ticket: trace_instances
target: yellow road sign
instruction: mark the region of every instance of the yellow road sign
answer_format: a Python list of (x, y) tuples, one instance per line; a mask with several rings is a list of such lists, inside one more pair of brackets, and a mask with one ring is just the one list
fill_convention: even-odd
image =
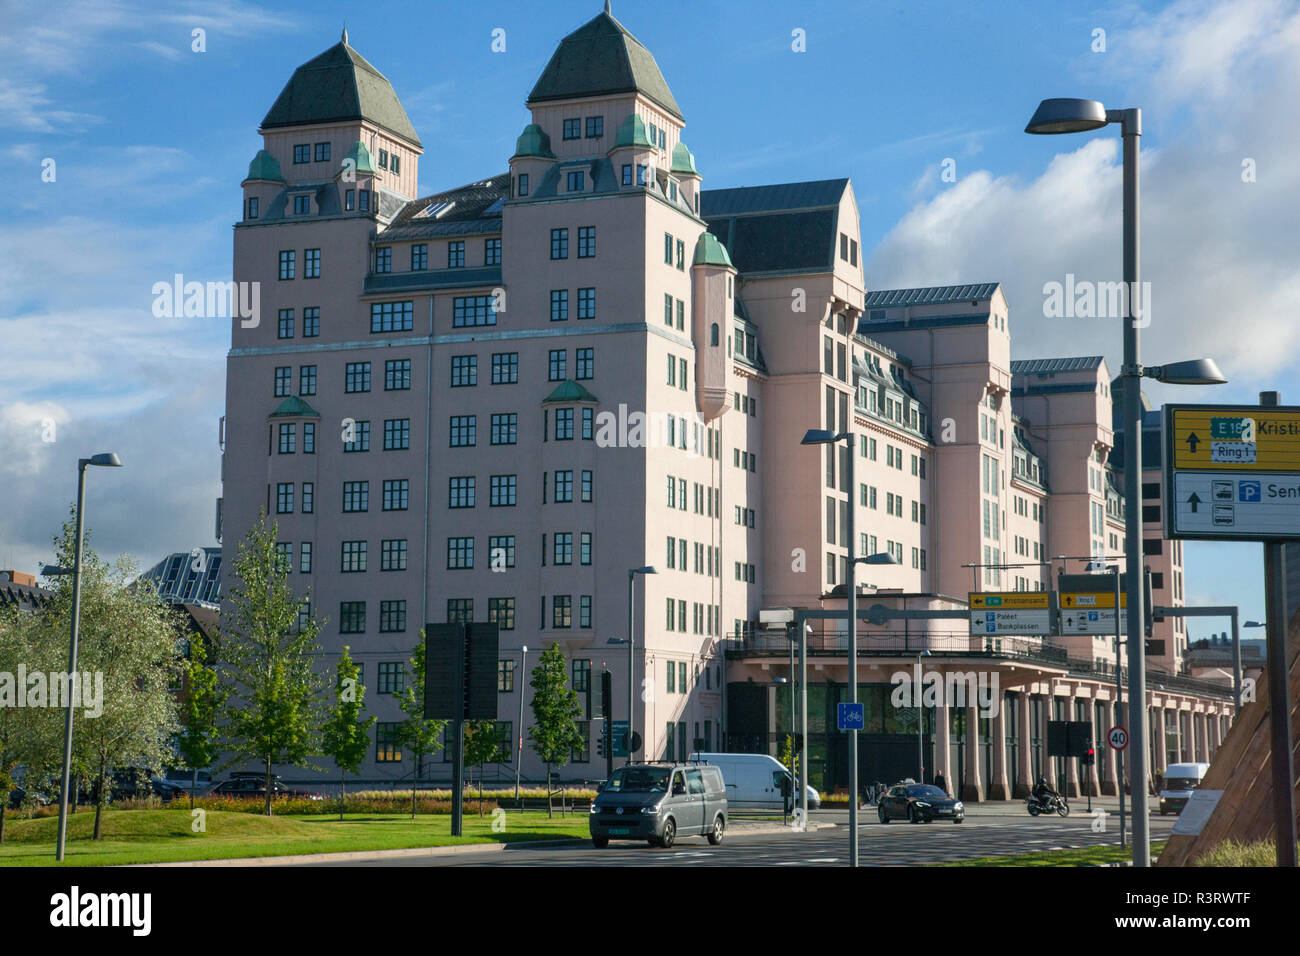
[[(1080, 608), (1106, 608), (1113, 609), (1115, 605), (1115, 597), (1113, 592), (1097, 592), (1091, 593), (1063, 592), (1059, 595), (1061, 609)], [(1121, 593), (1121, 608), (1127, 608), (1126, 594)]]
[(1049, 592), (968, 592), (969, 608), (1040, 609), (1049, 609)]
[(1171, 408), (1171, 425), (1168, 440), (1172, 450), (1173, 468), (1216, 471), (1300, 472), (1300, 409), (1269, 409), (1256, 406), (1176, 406)]

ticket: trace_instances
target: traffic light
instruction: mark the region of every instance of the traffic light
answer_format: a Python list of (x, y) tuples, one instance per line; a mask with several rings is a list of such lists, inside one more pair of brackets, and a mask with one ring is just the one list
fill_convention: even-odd
[(1090, 744), (1087, 749), (1081, 760), (1081, 765), (1086, 766), (1092, 766), (1095, 762), (1095, 748)]
[(606, 757), (605, 744), (605, 734), (602, 728), (600, 733), (597, 734), (597, 755), (602, 758)]
[(600, 693), (601, 709), (600, 715), (607, 720), (611, 719), (612, 707), (612, 674), (607, 669), (601, 673), (601, 689)]

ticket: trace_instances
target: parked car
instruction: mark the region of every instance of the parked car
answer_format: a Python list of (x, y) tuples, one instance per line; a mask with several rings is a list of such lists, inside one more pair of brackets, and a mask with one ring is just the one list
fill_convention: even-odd
[(23, 807), (25, 803), (29, 805), (44, 806), (51, 802), (51, 798), (43, 793), (36, 791), (30, 791), (20, 786), (10, 792), (8, 805), (9, 809), (17, 810)]
[(1163, 783), (1159, 796), (1159, 809), (1162, 816), (1170, 812), (1181, 812), (1192, 795), (1192, 791), (1199, 787), (1209, 767), (1209, 763), (1176, 763), (1167, 766)]
[[(726, 782), (729, 807), (736, 809), (763, 809), (781, 811), (787, 808), (786, 799), (791, 790), (789, 769), (769, 754), (713, 753), (691, 753), (689, 762), (706, 764), (720, 768)], [(807, 786), (807, 802), (809, 811), (820, 809), (820, 794), (813, 787)]]
[[(230, 779), (219, 783), (209, 791), (208, 796), (229, 796), (265, 799), (266, 791), (264, 774), (256, 772), (235, 772)], [(324, 799), (321, 794), (286, 787), (277, 774), (272, 776), (272, 796), (320, 800)]]
[(211, 772), (207, 770), (192, 771), (188, 769), (171, 767), (165, 770), (164, 779), (169, 783), (181, 788), (188, 793), (193, 784), (195, 794), (203, 794), (212, 787), (213, 783)]
[[(142, 769), (124, 769), (111, 772), (109, 780), (109, 798), (111, 802), (142, 799), (155, 796), (167, 802), (181, 795), (180, 789), (169, 783), (161, 777), (153, 775), (150, 771)], [(91, 791), (91, 801), (95, 800), (96, 787), (92, 782)]]
[(671, 847), (678, 836), (706, 835), (710, 844), (717, 845), (723, 840), (728, 812), (728, 799), (723, 774), (715, 765), (662, 763), (630, 765), (615, 770), (591, 803), (588, 828), (595, 848), (607, 847), (611, 839), (646, 840), (652, 846)]
[(881, 823), (886, 824), (892, 819), (906, 819), (912, 823), (931, 822), (936, 819), (948, 819), (958, 824), (964, 821), (964, 804), (960, 801), (948, 796), (944, 791), (935, 786), (923, 784), (901, 784), (893, 787), (878, 804), (878, 815)]

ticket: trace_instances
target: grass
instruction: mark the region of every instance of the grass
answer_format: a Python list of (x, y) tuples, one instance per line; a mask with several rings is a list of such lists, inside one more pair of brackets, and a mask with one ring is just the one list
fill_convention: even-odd
[[(68, 817), (68, 839), (64, 865), (89, 866), (169, 862), (511, 842), (545, 839), (586, 838), (588, 833), (587, 813), (548, 819), (544, 811), (507, 812), (503, 831), (493, 832), (491, 815), (480, 818), (466, 808), (463, 837), (451, 838), (449, 816), (428, 814), (412, 821), (407, 814), (347, 814), (344, 820), (313, 815), (262, 816), (243, 812), (209, 811), (206, 815), (206, 832), (192, 832), (190, 813), (171, 810), (109, 810), (104, 813), (102, 841), (92, 842), (93, 812), (80, 812)], [(7, 821), (4, 844), (0, 846), (0, 866), (54, 866), (57, 818)]]
[[(943, 863), (938, 865), (950, 867), (1047, 867), (1092, 865), (1124, 862), (1132, 859), (1132, 848), (1108, 845), (1088, 848), (1039, 852), (1017, 855), (982, 857)], [(1152, 857), (1158, 856), (1164, 845), (1162, 841), (1151, 843)]]
[(1275, 867), (1277, 863), (1276, 843), (1272, 840), (1245, 843), (1234, 840), (1228, 840), (1218, 845), (1195, 860), (1194, 865), (1202, 867)]

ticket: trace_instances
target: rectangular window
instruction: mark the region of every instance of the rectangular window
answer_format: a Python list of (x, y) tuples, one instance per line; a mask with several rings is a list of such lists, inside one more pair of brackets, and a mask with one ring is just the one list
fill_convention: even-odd
[(296, 264), (296, 250), (279, 251), (279, 269), (278, 276), (280, 280), (291, 280), (295, 278)]
[(493, 296), (483, 296), (457, 297), (453, 298), (453, 328), (496, 325), (496, 311)]
[(363, 540), (356, 541), (342, 541), (340, 572), (345, 573), (358, 573), (367, 571), (367, 542)]
[(594, 418), (594, 409), (589, 407), (582, 408), (581, 429), (581, 438), (584, 440), (592, 440), (593, 436)]
[(515, 564), (515, 535), (506, 535), (504, 536), (493, 536), (489, 538), (489, 562), (492, 567), (514, 568)]
[(586, 118), (586, 138), (598, 138), (603, 136), (603, 116), (591, 116)]
[(410, 331), (413, 327), (413, 302), (409, 301), (397, 302), (371, 303), (371, 333), (401, 331)]
[(294, 164), (301, 164), (310, 162), (310, 144), (295, 144), (293, 148), (293, 160)]
[(247, 206), (246, 219), (253, 220), (258, 218), (259, 214), (259, 202), (258, 197), (250, 197), (247, 201)]
[(566, 173), (566, 189), (568, 192), (581, 191), (585, 189), (585, 174), (583, 170), (573, 170)]
[(592, 595), (581, 595), (579, 601), (579, 628), (588, 629), (592, 627)]
[(320, 277), (320, 267), (321, 253), (319, 249), (307, 249), (304, 251), (305, 257), (305, 278), (312, 279)]
[(450, 447), (467, 447), (476, 445), (476, 415), (452, 416), (450, 420)]
[[(500, 630), (513, 630), (515, 626), (515, 597), (488, 598), (488, 623), (496, 623)], [(510, 678), (513, 686), (513, 661), (509, 661), (511, 665)]]
[(348, 362), (343, 371), (343, 392), (370, 392), (370, 362)]
[(293, 309), (279, 309), (278, 314), (277, 337), (280, 339), (292, 339), (294, 336), (294, 328), (295, 326)]
[(292, 366), (287, 367), (278, 367), (275, 369), (274, 392), (275, 397), (286, 397), (291, 394), (292, 382)]
[(676, 242), (676, 247), (677, 269), (685, 271), (685, 242), (679, 238)]
[(370, 190), (367, 189), (359, 190), (358, 211), (367, 212), (370, 210)]
[(400, 742), (400, 730), (401, 724), (396, 722), (381, 722), (376, 724), (376, 754), (375, 759), (377, 763), (402, 763), (403, 754)]
[(454, 476), (449, 478), (449, 507), (453, 509), (475, 507), (476, 499), (476, 478), (472, 476)]
[(528, 174), (520, 174), (517, 179), (517, 195), (520, 197), (526, 197), (529, 193), (529, 178)]
[(390, 360), (385, 362), (385, 390), (408, 390), (411, 386), (411, 360), (406, 359)]
[(411, 260), (410, 265), (411, 271), (425, 271), (428, 267), (428, 247), (426, 243), (416, 243), (411, 246)]
[(344, 513), (355, 512), (368, 512), (368, 481), (344, 482), (343, 491), (343, 509)]
[(383, 485), (383, 511), (392, 511), (407, 510), (409, 498), (409, 479), (396, 479), (394, 480), (384, 480)]
[(471, 623), (473, 619), (473, 598), (452, 598), (447, 600), (446, 622), (451, 624), (460, 623)]
[(400, 662), (379, 662), (376, 693), (383, 695), (391, 695), (400, 694), (405, 688), (405, 665)]
[(548, 357), (548, 381), (561, 381), (567, 378), (567, 350), (550, 350)]
[(581, 483), (580, 496), (582, 502), (591, 502), (593, 499), (593, 471), (584, 469), (581, 473)]
[(410, 450), (410, 419), (399, 419), (385, 420), (384, 427), (384, 450)]
[(665, 232), (664, 237), (664, 263), (671, 265), (673, 261), (673, 238), (671, 234)]
[(299, 386), (299, 395), (304, 396), (312, 396), (316, 394), (317, 374), (317, 366), (313, 365), (306, 365), (299, 368), (300, 375)]
[(568, 228), (557, 228), (550, 231), (550, 256), (551, 260), (568, 259)]
[(277, 501), (276, 512), (282, 514), (292, 513), (294, 509), (294, 485), (291, 481), (290, 483), (277, 483)]
[(594, 348), (578, 348), (575, 355), (576, 375), (576, 380), (588, 380), (594, 378)]
[(463, 268), (465, 265), (465, 242), (461, 240), (459, 241), (452, 241), (448, 243), (448, 253), (447, 268)]
[(400, 633), (406, 631), (406, 600), (388, 600), (380, 602), (380, 625), (379, 629), (381, 633)]
[(491, 445), (512, 445), (517, 443), (517, 413), (500, 413), (491, 415)]
[(596, 255), (596, 226), (585, 226), (578, 229), (578, 258), (590, 258)]
[[(366, 629), (366, 602), (362, 601), (340, 602), (340, 632), (345, 634), (364, 633)], [(382, 671), (383, 665), (381, 662), (381, 687), (382, 685)]]
[(501, 265), (502, 261), (502, 240), (499, 238), (490, 238), (485, 240), (485, 253), (484, 257), (486, 266), (494, 266)]
[(353, 422), (343, 433), (344, 438), (343, 449), (344, 453), (365, 452), (370, 451), (370, 421)]
[(474, 537), (452, 537), (447, 539), (447, 566), (448, 570), (467, 569), (472, 569), (474, 565)]
[(510, 507), (516, 505), (517, 475), (496, 475), (490, 476), (490, 507)]
[(577, 317), (579, 320), (586, 319), (594, 319), (596, 314), (595, 288), (578, 288), (578, 304)]
[(514, 384), (518, 382), (518, 353), (494, 353), (492, 357), (492, 384)]
[(299, 572), (303, 574), (311, 573), (312, 559), (312, 542), (301, 542), (299, 550)]
[[(513, 693), (514, 687), (515, 661), (508, 659), (498, 660), (497, 675), (497, 689), (499, 693)], [(491, 623), (491, 609), (493, 601), (513, 599), (489, 599), (489, 619)]]
[(382, 539), (381, 544), (381, 571), (403, 571), (407, 569), (407, 539)]
[(553, 544), (552, 561), (554, 565), (571, 565), (573, 556), (573, 534), (569, 532), (558, 532), (553, 535)]
[(280, 424), (278, 428), (278, 454), (293, 454), (296, 450), (296, 424)]
[(303, 337), (319, 337), (319, 331), (320, 311), (319, 307), (305, 307), (303, 310), (303, 326), (302, 331)]
[(562, 408), (556, 410), (555, 423), (555, 436), (556, 440), (572, 440), (574, 420), (572, 408)]
[(309, 514), (314, 512), (314, 482), (304, 482), (302, 486), (302, 496), (301, 507), (302, 513)]
[(563, 124), (562, 128), (563, 134), (563, 139), (568, 140), (577, 139), (581, 138), (581, 118), (568, 118), (563, 120)]
[[(632, 185), (632, 168), (631, 164), (623, 164), (621, 170), (622, 177), (621, 181), (623, 186), (628, 186)], [(255, 216), (251, 216), (248, 218), (256, 218)]]
[(468, 387), (477, 385), (477, 355), (451, 356), (451, 387)]
[(375, 272), (379, 274), (391, 273), (392, 259), (392, 249), (388, 246), (375, 248)]
[(566, 321), (569, 316), (569, 295), (568, 290), (550, 290), (550, 321)]
[(592, 561), (592, 532), (580, 532), (580, 538), (579, 559), (581, 565), (591, 565)]
[(572, 627), (572, 600), (571, 595), (555, 595), (552, 599), (552, 627), (558, 629), (567, 629)]

